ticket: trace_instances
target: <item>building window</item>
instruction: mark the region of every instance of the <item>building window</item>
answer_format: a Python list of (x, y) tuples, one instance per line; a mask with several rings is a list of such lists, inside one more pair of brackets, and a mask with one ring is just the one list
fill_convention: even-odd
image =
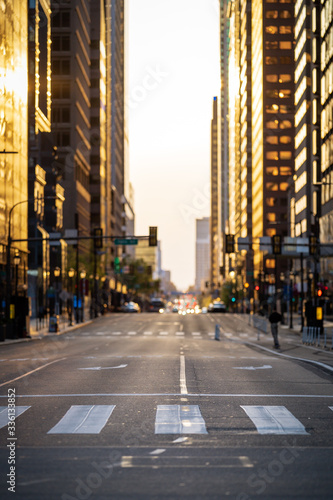
[(280, 107), (276, 104), (271, 104), (273, 105), (267, 105), (265, 106), (266, 112), (267, 113), (272, 114), (270, 113), (275, 114), (278, 112), (279, 108)]
[(267, 136), (266, 138), (266, 142), (269, 144), (276, 145), (278, 144), (278, 137), (276, 136)]
[(283, 144), (290, 144), (292, 142), (292, 138), (289, 136), (287, 136), (283, 135), (285, 136), (280, 136), (280, 143)]
[(267, 222), (275, 222), (276, 220), (276, 214), (274, 212), (270, 212), (268, 213), (267, 214)]
[(281, 57), (280, 58), (280, 64), (291, 64), (292, 60), (292, 58), (287, 56), (283, 56)]
[(292, 48), (292, 42), (290, 41), (280, 41), (279, 44), (279, 48), (283, 50), (291, 50)]
[(280, 26), (279, 29), (280, 34), (292, 34), (293, 32), (292, 26)]
[(287, 160), (292, 159), (292, 152), (290, 151), (280, 151), (280, 159), (283, 160)]
[(292, 128), (292, 122), (289, 120), (282, 120), (280, 123), (280, 129), (287, 129)]
[(278, 120), (274, 120), (276, 121), (270, 121), (266, 122), (266, 127), (270, 129), (277, 129), (278, 127), (278, 122), (279, 124)]
[(284, 90), (280, 90), (279, 95), (278, 93), (279, 97), (280, 98), (282, 99), (286, 98), (290, 98), (291, 96), (291, 90), (282, 89)]
[(278, 75), (274, 74), (268, 74), (270, 75), (266, 75), (266, 81), (272, 83), (277, 83), (278, 79)]
[(269, 191), (278, 191), (278, 184), (274, 182), (267, 182), (266, 185), (266, 189)]
[(289, 10), (283, 10), (281, 11), (280, 12), (280, 16), (278, 16), (282, 19), (290, 19), (292, 16), (292, 12)]
[(278, 152), (276, 151), (267, 151), (266, 154), (266, 159), (271, 160), (277, 161), (279, 159)]
[(283, 191), (287, 191), (289, 186), (288, 182), (283, 182), (281, 183), (280, 184), (280, 190)]
[(280, 175), (283, 176), (291, 176), (292, 174), (292, 168), (289, 166), (281, 166), (280, 169)]
[(266, 200), (266, 205), (269, 207), (273, 207), (277, 205), (277, 198), (275, 197), (267, 197)]
[(277, 19), (278, 17), (278, 11), (276, 10), (270, 10), (266, 11), (266, 18), (269, 19)]
[(278, 41), (266, 41), (265, 44), (266, 50), (276, 50), (280, 47), (278, 45)]
[(266, 173), (269, 175), (277, 176), (279, 174), (279, 170), (278, 167), (274, 166), (275, 167), (266, 167)]
[(276, 34), (278, 33), (278, 29), (277, 26), (266, 26), (266, 33), (271, 34)]
[(274, 65), (278, 64), (278, 58), (274, 56), (275, 57), (271, 56), (266, 56), (265, 59), (266, 64), (269, 65)]

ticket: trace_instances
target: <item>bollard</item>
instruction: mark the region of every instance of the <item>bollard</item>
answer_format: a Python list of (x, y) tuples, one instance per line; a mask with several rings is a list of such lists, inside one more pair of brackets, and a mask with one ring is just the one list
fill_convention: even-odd
[(219, 341), (220, 339), (220, 328), (218, 324), (216, 324), (215, 329), (215, 340)]
[(327, 332), (325, 327), (324, 329), (324, 346), (325, 350), (327, 346)]
[(304, 327), (303, 331), (302, 340), (303, 344), (306, 343), (307, 333), (308, 327)]

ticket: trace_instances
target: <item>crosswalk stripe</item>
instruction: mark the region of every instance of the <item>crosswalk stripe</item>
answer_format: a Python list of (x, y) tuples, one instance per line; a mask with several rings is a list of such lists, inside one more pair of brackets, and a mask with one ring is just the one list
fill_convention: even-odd
[(292, 413), (283, 406), (240, 406), (246, 413), (252, 421), (260, 434), (308, 434), (305, 429), (302, 423), (294, 417)]
[(333, 411), (333, 406), (328, 407)]
[(142, 334), (146, 336), (151, 336), (152, 334), (152, 332), (148, 331), (147, 331)]
[(159, 335), (162, 336), (166, 336), (170, 333), (168, 332), (159, 332)]
[(201, 332), (192, 332), (192, 336), (201, 336)]
[(132, 332), (128, 332), (128, 335), (135, 336), (133, 335), (137, 335), (137, 332), (131, 331)]
[(155, 434), (207, 434), (205, 422), (201, 415), (200, 410), (198, 405), (158, 405), (157, 410), (155, 424)]
[(112, 335), (121, 335), (122, 332), (112, 332)]
[[(7, 406), (0, 406), (0, 429), (8, 425), (8, 411), (9, 407)], [(15, 406), (15, 418), (16, 418), (30, 408), (30, 406)]]
[(184, 336), (184, 332), (176, 332), (176, 336)]
[(64, 416), (47, 434), (99, 434), (107, 422), (115, 407), (115, 405), (73, 405)]

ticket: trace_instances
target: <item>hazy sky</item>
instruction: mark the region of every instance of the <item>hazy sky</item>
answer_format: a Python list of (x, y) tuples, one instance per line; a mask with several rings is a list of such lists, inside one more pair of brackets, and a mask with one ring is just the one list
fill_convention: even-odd
[(128, 94), (130, 161), (130, 176), (135, 192), (136, 234), (143, 235), (148, 234), (148, 226), (158, 226), (158, 234), (162, 247), (162, 268), (171, 271), (171, 278), (177, 287), (184, 289), (193, 284), (195, 279), (195, 219), (210, 215), (210, 128), (213, 96), (219, 95), (220, 82), (219, 75), (219, 0), (129, 0), (128, 31)]

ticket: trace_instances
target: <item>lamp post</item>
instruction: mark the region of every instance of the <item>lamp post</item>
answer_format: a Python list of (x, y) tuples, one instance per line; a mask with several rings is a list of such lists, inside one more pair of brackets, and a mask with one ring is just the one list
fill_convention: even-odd
[(84, 322), (84, 315), (85, 297), (85, 292), (86, 292), (85, 288), (86, 280), (85, 282), (86, 275), (86, 271), (84, 270), (83, 269), (80, 273), (80, 277), (82, 281), (82, 308), (81, 321)]
[(289, 274), (289, 288), (290, 286), (289, 295), (289, 299), (290, 317), (290, 322), (289, 326), (291, 330), (293, 327), (293, 310), (292, 312), (293, 304), (293, 281), (294, 275), (293, 271), (290, 271)]
[(14, 257), (15, 275), (15, 303), (14, 307), (15, 307), (14, 319), (15, 327), (14, 325), (16, 335), (18, 332), (18, 323), (19, 323), (17, 314), (18, 310), (18, 267), (20, 263), (20, 255), (18, 251), (17, 250)]
[(70, 280), (70, 285), (69, 287), (70, 291), (70, 295), (68, 311), (69, 317), (69, 326), (71, 326), (73, 325), (72, 321), (73, 309), (73, 279), (75, 272), (73, 268), (70, 268), (68, 272), (68, 276)]
[(58, 283), (60, 274), (61, 274), (61, 270), (59, 267), (55, 267), (54, 270), (54, 276), (56, 281), (55, 283), (56, 287), (55, 296), (55, 315), (58, 316), (59, 314), (59, 287)]

